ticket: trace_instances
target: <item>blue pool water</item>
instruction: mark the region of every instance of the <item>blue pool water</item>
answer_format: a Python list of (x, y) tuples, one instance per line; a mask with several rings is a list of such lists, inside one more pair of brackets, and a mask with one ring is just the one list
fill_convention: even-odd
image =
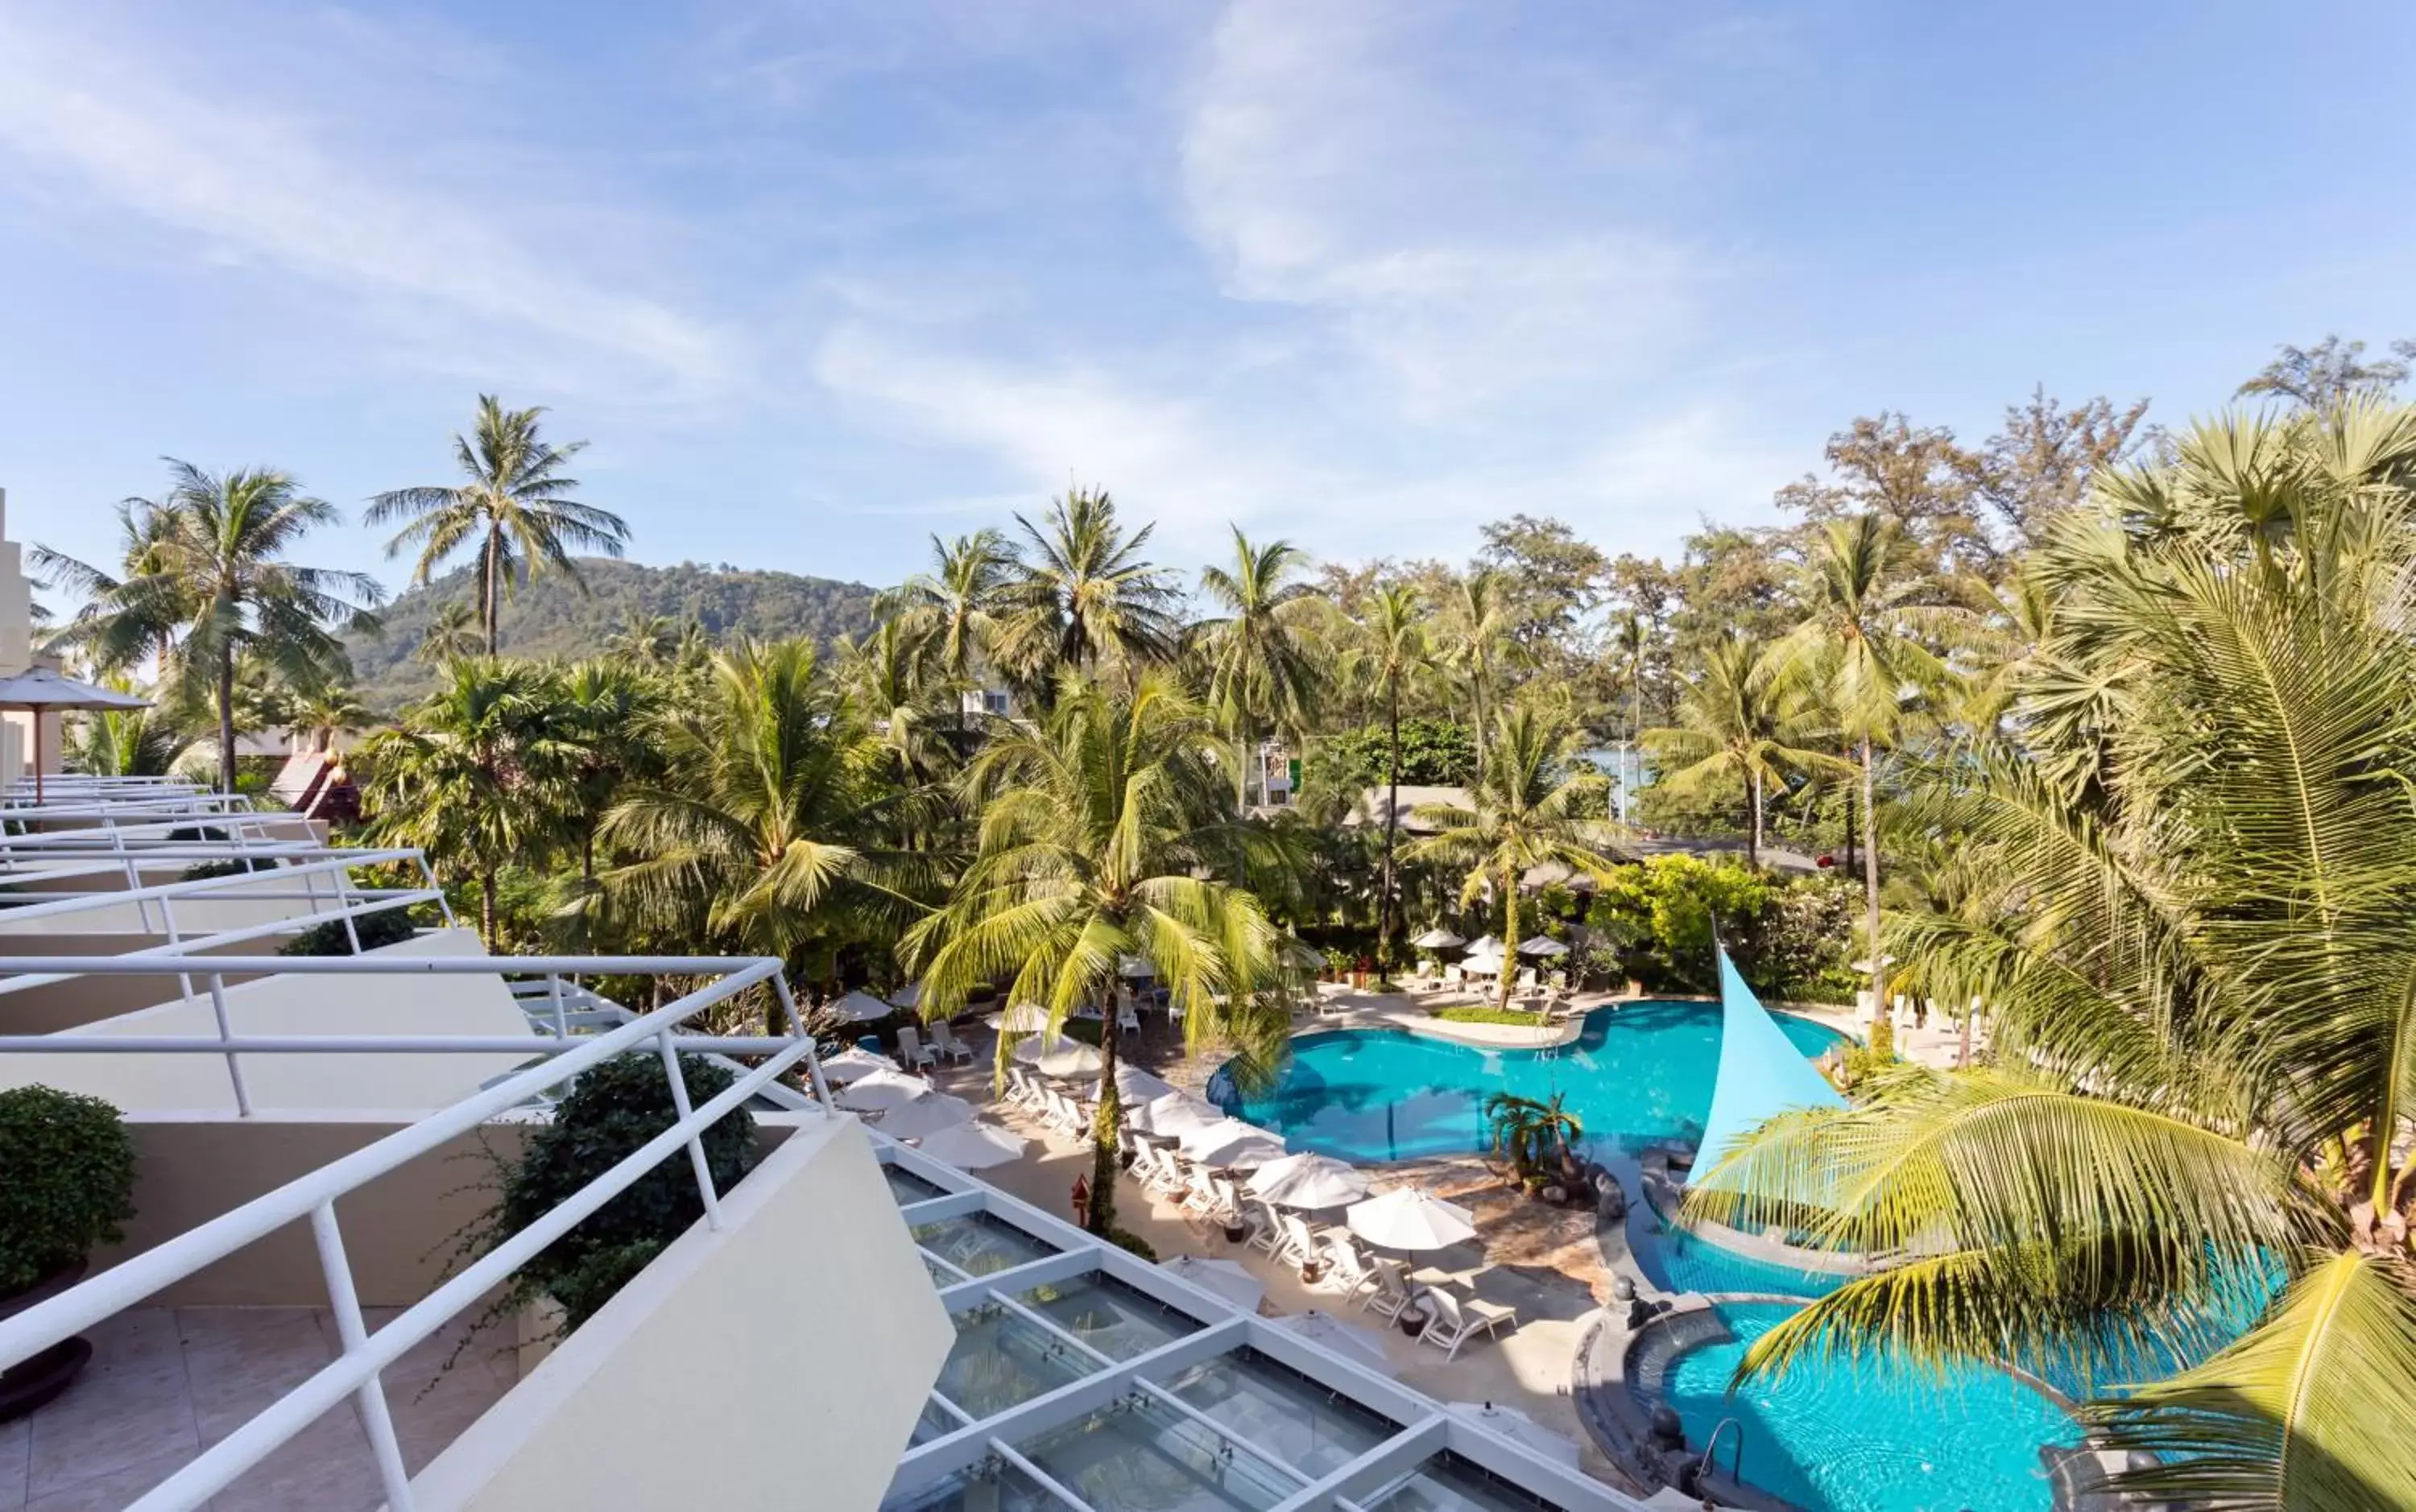
[[(1783, 1304), (1728, 1304), (1716, 1309), (1738, 1339), (1688, 1351), (1672, 1362), (1664, 1392), (1685, 1426), (1690, 1443), (1704, 1444), (1723, 1418), (1736, 1418), (1744, 1430), (1742, 1469), (1745, 1481), (1804, 1507), (1836, 1512), (2047, 1512), (2054, 1495), (2039, 1446), (2079, 1443), (2078, 1429), (2046, 1397), (2012, 1376), (1985, 1367), (1955, 1368), (1939, 1376), (1878, 1363), (1809, 1362), (1774, 1381), (1757, 1378), (1730, 1397), (1729, 1384), (1746, 1345), (1793, 1310)], [(1723, 1439), (1718, 1462), (1727, 1469), (1732, 1439)]]
[[(1230, 1113), (1284, 1135), (1292, 1149), (1317, 1151), (1363, 1164), (1470, 1152), (1485, 1147), (1481, 1103), (1496, 1090), (1543, 1100), (1559, 1092), (1584, 1125), (1586, 1145), (1598, 1155), (1613, 1147), (1699, 1137), (1709, 1110), (1717, 1066), (1722, 1011), (1716, 1003), (1643, 1001), (1588, 1013), (1578, 1040), (1552, 1051), (1476, 1048), (1402, 1030), (1351, 1030), (1302, 1036), (1273, 1086), (1245, 1096), (1220, 1075), (1210, 1093)], [(1811, 1021), (1774, 1014), (1791, 1041), (1811, 1059), (1841, 1041), (1842, 1036)]]

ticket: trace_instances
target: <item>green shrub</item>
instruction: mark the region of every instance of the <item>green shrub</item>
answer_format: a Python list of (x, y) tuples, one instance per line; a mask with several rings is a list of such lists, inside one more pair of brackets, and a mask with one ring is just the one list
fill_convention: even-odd
[(133, 1216), (134, 1148), (114, 1106), (103, 1100), (32, 1085), (0, 1092), (0, 1297), (20, 1292), (83, 1258), (97, 1245), (122, 1239), (122, 1224)]
[(1456, 1006), (1437, 1009), (1432, 1013), (1433, 1018), (1444, 1022), (1535, 1027), (1541, 1022), (1538, 1014), (1518, 1010), (1479, 1006)]
[[(363, 951), (403, 942), (415, 936), (415, 929), (406, 910), (390, 908), (354, 917), (352, 922)], [(324, 921), (303, 929), (278, 952), (289, 956), (332, 956), (353, 954), (351, 941), (342, 918)]]
[(1143, 1260), (1155, 1263), (1159, 1257), (1154, 1247), (1143, 1237), (1128, 1230), (1116, 1227), (1107, 1235), (1109, 1242), (1138, 1256)]
[[(632, 1053), (596, 1066), (579, 1077), (548, 1123), (530, 1137), (519, 1160), (506, 1173), (502, 1197), (479, 1247), (488, 1250), (519, 1233), (672, 1125), (678, 1116), (659, 1055)], [(514, 1301), (548, 1296), (564, 1310), (566, 1330), (581, 1325), (702, 1214), (702, 1203), (685, 1149), (672, 1155), (545, 1250), (518, 1274), (513, 1284)], [(753, 1163), (756, 1134), (753, 1117), (741, 1107), (708, 1129), (702, 1139), (717, 1191), (727, 1193)], [(730, 1069), (698, 1056), (678, 1058), (692, 1107), (701, 1105), (728, 1088), (735, 1079)]]

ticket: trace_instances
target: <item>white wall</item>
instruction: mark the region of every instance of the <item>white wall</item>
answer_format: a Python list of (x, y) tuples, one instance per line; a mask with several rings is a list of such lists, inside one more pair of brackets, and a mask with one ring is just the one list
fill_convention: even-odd
[[(318, 976), (284, 975), (232, 986), (226, 991), (230, 1021), (238, 1035), (471, 1035), (536, 1039), (497, 976), (411, 975)], [(249, 1055), (239, 1057), (255, 1110), (423, 1113), (449, 1105), (527, 1059), (508, 1054), (313, 1055)], [(128, 1112), (233, 1112), (236, 1104), (224, 1059), (214, 1054), (71, 1053), (0, 1054), (0, 1087), (38, 1083), (105, 1098)], [(195, 996), (83, 1025), (78, 1035), (214, 1035), (216, 1015), (204, 983), (195, 982)], [(474, 930), (434, 931), (407, 942), (368, 952), (369, 957), (483, 955)]]
[(419, 1507), (480, 1512), (591, 1512), (596, 1508), (812, 1508), (814, 1512), (870, 1512), (881, 1501), (954, 1337), (859, 1124), (846, 1118), (808, 1121), (724, 1200), (725, 1229), (691, 1228), (414, 1479)]
[[(300, 918), (314, 911), (310, 898), (246, 898), (248, 892), (302, 893), (314, 884), (328, 904), (335, 902), (335, 876), (322, 873), (300, 878), (270, 874), (252, 881), (228, 884), (199, 894), (172, 900), (101, 902), (55, 914), (13, 919), (21, 910), (0, 908), (0, 934), (39, 936), (164, 933), (170, 913), (182, 937)], [(28, 891), (70, 891), (79, 886), (93, 886), (96, 901), (123, 887), (122, 872), (113, 880), (90, 873), (73, 882), (46, 883), (38, 876), (28, 880)], [(174, 881), (184, 869), (182, 863), (173, 871), (143, 870), (145, 886)], [(272, 952), (279, 941), (265, 938), (260, 945), (262, 952)]]

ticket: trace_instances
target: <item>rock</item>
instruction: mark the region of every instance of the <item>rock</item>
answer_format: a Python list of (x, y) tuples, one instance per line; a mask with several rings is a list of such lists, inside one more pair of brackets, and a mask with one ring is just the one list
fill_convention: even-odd
[(1656, 1444), (1666, 1448), (1675, 1448), (1683, 1452), (1684, 1442), (1684, 1426), (1676, 1411), (1666, 1402), (1653, 1407), (1650, 1419), (1651, 1432)]
[(1612, 1284), (1612, 1295), (1615, 1300), (1623, 1303), (1632, 1301), (1636, 1298), (1635, 1285), (1631, 1278), (1622, 1275), (1614, 1278)]
[(1627, 1205), (1624, 1191), (1615, 1182), (1597, 1190), (1596, 1203), (1597, 1214), (1602, 1220), (1616, 1220), (1623, 1219)]

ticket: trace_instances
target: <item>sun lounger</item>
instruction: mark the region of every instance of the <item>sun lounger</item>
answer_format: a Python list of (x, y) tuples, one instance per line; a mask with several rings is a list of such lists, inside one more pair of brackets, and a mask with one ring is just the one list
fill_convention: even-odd
[(974, 1058), (973, 1049), (963, 1041), (956, 1038), (947, 1021), (939, 1018), (931, 1023), (931, 1047), (940, 1055), (946, 1056), (952, 1063), (971, 1064)]
[(1397, 1319), (1412, 1302), (1413, 1296), (1407, 1280), (1406, 1268), (1400, 1262), (1377, 1256), (1370, 1262), (1376, 1285), (1365, 1297), (1362, 1305), (1368, 1310), (1388, 1319)]
[(1502, 1328), (1517, 1325), (1516, 1310), (1440, 1287), (1428, 1286), (1417, 1294), (1429, 1309), (1429, 1320), (1418, 1340), (1445, 1351), (1447, 1359), (1456, 1358), (1458, 1348), (1479, 1333), (1494, 1338)]

